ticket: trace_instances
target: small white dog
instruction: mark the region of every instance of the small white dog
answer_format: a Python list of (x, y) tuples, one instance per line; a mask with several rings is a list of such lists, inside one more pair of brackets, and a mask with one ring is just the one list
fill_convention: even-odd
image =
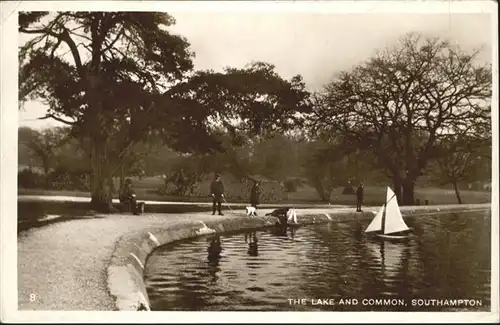
[(246, 207), (246, 215), (248, 216), (255, 217), (257, 216), (256, 212), (256, 208), (254, 207)]

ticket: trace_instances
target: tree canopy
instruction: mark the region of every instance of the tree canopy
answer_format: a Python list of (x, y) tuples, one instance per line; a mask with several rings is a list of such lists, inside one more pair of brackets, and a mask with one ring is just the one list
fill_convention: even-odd
[[(168, 13), (142, 12), (20, 12), (19, 17), (19, 32), (35, 36), (21, 47), (19, 52), (20, 70), (20, 101), (39, 100), (48, 106), (47, 118), (52, 118), (71, 126), (74, 135), (88, 139), (92, 170), (92, 201), (98, 210), (110, 205), (111, 199), (105, 183), (117, 168), (109, 165), (112, 160), (120, 163), (135, 143), (153, 137), (161, 136), (168, 145), (179, 151), (190, 152), (221, 150), (220, 137), (224, 132), (232, 135), (236, 143), (242, 143), (246, 136), (283, 130), (301, 124), (301, 112), (308, 113), (308, 94), (300, 75), (286, 81), (276, 73), (273, 65), (257, 62), (243, 69), (227, 68), (224, 72), (193, 71), (193, 54), (185, 37), (169, 33), (168, 28), (176, 22)], [(109, 151), (111, 141), (114, 147)]]
[(430, 170), (433, 177), (440, 185), (452, 184), (457, 197), (458, 203), (463, 203), (459, 190), (459, 184), (463, 182), (472, 182), (476, 180), (482, 181), (491, 179), (491, 152), (492, 150), (491, 137), (486, 134), (479, 137), (452, 135), (440, 138), (438, 143), (439, 157), (433, 162), (434, 168)]
[(328, 84), (318, 98), (310, 121), (313, 132), (329, 136), (341, 136), (349, 147), (372, 151), (378, 159), (378, 166), (385, 168), (392, 177), (396, 193), (403, 204), (413, 204), (414, 181), (422, 174), (430, 160), (437, 157), (437, 139), (448, 134), (472, 135), (491, 131), (490, 125), (491, 111), (490, 105), (492, 77), (490, 64), (482, 65), (475, 62), (479, 52), (466, 53), (458, 47), (437, 38), (424, 38), (417, 34), (408, 34), (393, 48), (388, 48), (378, 53), (371, 59), (348, 72), (343, 72)]

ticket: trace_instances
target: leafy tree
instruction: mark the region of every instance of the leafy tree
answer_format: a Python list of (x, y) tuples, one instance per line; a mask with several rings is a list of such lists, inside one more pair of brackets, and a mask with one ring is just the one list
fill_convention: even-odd
[[(174, 121), (177, 125), (174, 131), (169, 133), (169, 145), (177, 150), (187, 152), (198, 152), (202, 153), (227, 150), (226, 135), (230, 136), (232, 146), (242, 146), (251, 138), (256, 136), (271, 137), (278, 132), (282, 132), (302, 125), (305, 117), (300, 113), (306, 113), (310, 111), (309, 94), (305, 89), (305, 84), (300, 76), (292, 77), (290, 81), (282, 79), (274, 70), (274, 65), (261, 62), (254, 62), (241, 69), (227, 68), (223, 72), (203, 71), (197, 72), (185, 82), (178, 84), (164, 94), (163, 98), (167, 108), (164, 113), (170, 115), (176, 112), (183, 118)], [(171, 125), (157, 125), (163, 131)]]
[(339, 141), (335, 142), (331, 141), (328, 142), (319, 140), (311, 143), (307, 156), (309, 157), (305, 162), (303, 166), (304, 174), (308, 178), (311, 185), (315, 187), (322, 200), (328, 201), (333, 190), (338, 187), (345, 187), (347, 190), (352, 188), (352, 184), (361, 181), (365, 181), (374, 175), (377, 171), (372, 169), (372, 155), (352, 148)]
[(434, 170), (434, 178), (439, 181), (441, 185), (452, 184), (459, 204), (463, 203), (459, 189), (459, 183), (466, 181), (472, 181), (485, 177), (491, 180), (491, 138), (469, 138), (465, 137), (459, 138), (451, 134), (450, 136), (442, 139), (439, 144), (440, 156), (436, 161), (437, 169)]
[[(250, 133), (281, 130), (301, 120), (296, 111), (306, 111), (308, 94), (300, 77), (295, 77), (290, 81), (284, 80), (275, 73), (272, 65), (257, 63), (243, 69), (226, 69), (222, 74), (209, 71), (191, 73), (193, 56), (186, 39), (168, 32), (167, 28), (176, 22), (167, 13), (141, 12), (25, 12), (19, 14), (19, 32), (35, 36), (20, 48), (20, 100), (39, 99), (50, 107), (46, 117), (71, 125), (76, 134), (88, 141), (92, 173), (91, 182), (91, 204), (96, 210), (111, 210), (111, 176), (119, 167), (122, 160), (136, 143), (159, 135), (168, 146), (178, 151), (191, 152), (220, 150), (218, 135), (225, 132), (235, 135), (238, 128)], [(115, 153), (110, 154), (110, 145)], [(116, 166), (109, 166), (113, 160)]]
[(301, 145), (300, 140), (295, 139), (283, 134), (278, 134), (271, 138), (262, 140), (254, 143), (252, 150), (252, 170), (256, 173), (265, 177), (282, 182), (288, 177), (300, 175), (301, 159), (300, 155)]
[(177, 158), (172, 167), (168, 181), (174, 184), (176, 189), (171, 193), (182, 196), (194, 191), (196, 185), (204, 179), (208, 175), (215, 173), (223, 173), (232, 175), (237, 179), (248, 177), (252, 174), (249, 164), (248, 157), (248, 148), (245, 144), (241, 147), (236, 147), (232, 145), (232, 138), (228, 135), (222, 135), (220, 141), (222, 150), (213, 152), (200, 152), (181, 156)]
[(162, 146), (157, 149), (153, 150), (144, 156), (145, 167), (146, 171), (149, 176), (163, 175), (169, 172), (172, 168), (173, 164), (175, 160), (179, 155), (179, 154), (166, 146)]
[(18, 140), (20, 147), (24, 147), (28, 149), (29, 154), (42, 168), (47, 183), (49, 173), (56, 163), (56, 150), (68, 141), (69, 133), (67, 129), (59, 127), (46, 129), (42, 131), (38, 131), (27, 127), (21, 127), (18, 131)]
[(377, 158), (377, 165), (387, 170), (392, 179), (393, 185), (399, 201), (406, 205), (413, 204), (415, 182), (426, 168), (428, 163), (440, 155), (435, 145), (439, 139), (447, 134), (454, 134), (461, 136), (490, 132), (491, 69), (491, 65), (478, 65), (475, 61), (479, 52), (465, 53), (458, 47), (437, 38), (424, 38), (416, 34), (409, 34), (402, 38), (395, 48), (383, 50), (367, 62), (358, 66), (349, 72), (344, 72), (326, 86), (318, 101), (311, 119), (312, 131), (335, 137), (343, 136), (345, 143), (362, 150), (370, 150)]
[(315, 141), (310, 143), (306, 150), (305, 158), (303, 161), (303, 174), (307, 179), (310, 185), (314, 187), (318, 193), (322, 201), (329, 201), (330, 199), (331, 193), (336, 186), (335, 176), (336, 170), (336, 166), (335, 162), (325, 158), (328, 146), (326, 143), (319, 141)]
[(20, 48), (20, 99), (39, 99), (49, 106), (47, 117), (71, 125), (81, 136), (90, 140), (92, 206), (99, 210), (109, 210), (111, 206), (110, 192), (106, 182), (110, 174), (108, 163), (106, 142), (116, 133), (127, 133), (128, 144), (122, 146), (124, 151), (142, 136), (154, 109), (154, 99), (162, 93), (162, 84), (178, 80), (192, 68), (191, 55), (188, 49), (188, 43), (181, 37), (172, 35), (162, 28), (175, 22), (169, 15), (156, 13), (112, 12), (60, 12), (56, 13), (38, 12), (19, 13), (19, 30), (23, 33), (37, 35)]

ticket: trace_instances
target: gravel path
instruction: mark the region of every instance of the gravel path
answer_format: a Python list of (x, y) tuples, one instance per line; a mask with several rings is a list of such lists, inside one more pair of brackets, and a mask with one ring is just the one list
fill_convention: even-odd
[[(120, 236), (130, 231), (135, 231), (144, 228), (174, 224), (179, 222), (205, 220), (212, 218), (222, 218), (205, 213), (192, 213), (188, 215), (148, 215), (138, 216), (114, 215), (56, 223), (51, 225), (39, 228), (34, 228), (19, 234), (18, 241), (18, 305), (20, 310), (50, 310), (71, 311), (90, 310), (94, 311), (105, 310), (114, 310), (115, 306), (111, 297), (108, 292), (106, 280), (106, 270), (116, 242)], [(229, 213), (224, 217), (232, 217)]]
[[(18, 202), (86, 202), (90, 202), (90, 197), (63, 196), (49, 195), (18, 195)], [(211, 208), (212, 204), (211, 200), (200, 202), (162, 201), (145, 200), (139, 199), (139, 201), (143, 202), (147, 205), (171, 205), (202, 206), (207, 206)], [(327, 204), (310, 204), (304, 203), (300, 204), (282, 203), (276, 204), (264, 203), (259, 205), (260, 207), (293, 206), (297, 208), (301, 207), (305, 208), (318, 207), (329, 208), (346, 207), (349, 205)], [(236, 207), (241, 208), (247, 206), (249, 203), (242, 203), (232, 202), (229, 198), (229, 203), (232, 208)], [(119, 199), (112, 199), (113, 203), (119, 203)]]

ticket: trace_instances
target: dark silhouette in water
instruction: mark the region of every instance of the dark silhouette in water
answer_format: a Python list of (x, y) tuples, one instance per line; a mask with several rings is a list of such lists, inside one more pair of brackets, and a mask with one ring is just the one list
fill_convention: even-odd
[(245, 233), (245, 242), (247, 242), (249, 247), (247, 252), (249, 256), (258, 256), (258, 244), (257, 246), (258, 239), (256, 235), (256, 232), (251, 232), (249, 233)]
[[(295, 235), (296, 232), (299, 227), (287, 226), (288, 225), (283, 226), (279, 224), (277, 224), (273, 227), (269, 228), (269, 233), (270, 233), (275, 236), (280, 237), (291, 237), (289, 238), (294, 239)], [(289, 236), (288, 231), (289, 229), (290, 231), (290, 236)]]
[(221, 258), (220, 254), (222, 250), (221, 245), (220, 239), (221, 238), (218, 237), (211, 239), (208, 249), (207, 248), (208, 254), (208, 272), (210, 277), (210, 281), (212, 284), (216, 283), (218, 278), (217, 274), (220, 270), (219, 263), (220, 258)]
[(362, 224), (358, 223), (355, 227), (354, 232), (354, 237), (357, 241), (361, 241), (363, 237), (364, 231)]
[(288, 237), (287, 231), (287, 227), (285, 226), (277, 225), (274, 227), (270, 228), (270, 233), (275, 236), (282, 237)]
[(222, 250), (221, 245), (220, 239), (221, 238), (217, 237), (213, 239), (212, 240), (208, 248), (208, 259), (210, 262), (214, 262), (219, 260), (220, 258), (220, 254)]

